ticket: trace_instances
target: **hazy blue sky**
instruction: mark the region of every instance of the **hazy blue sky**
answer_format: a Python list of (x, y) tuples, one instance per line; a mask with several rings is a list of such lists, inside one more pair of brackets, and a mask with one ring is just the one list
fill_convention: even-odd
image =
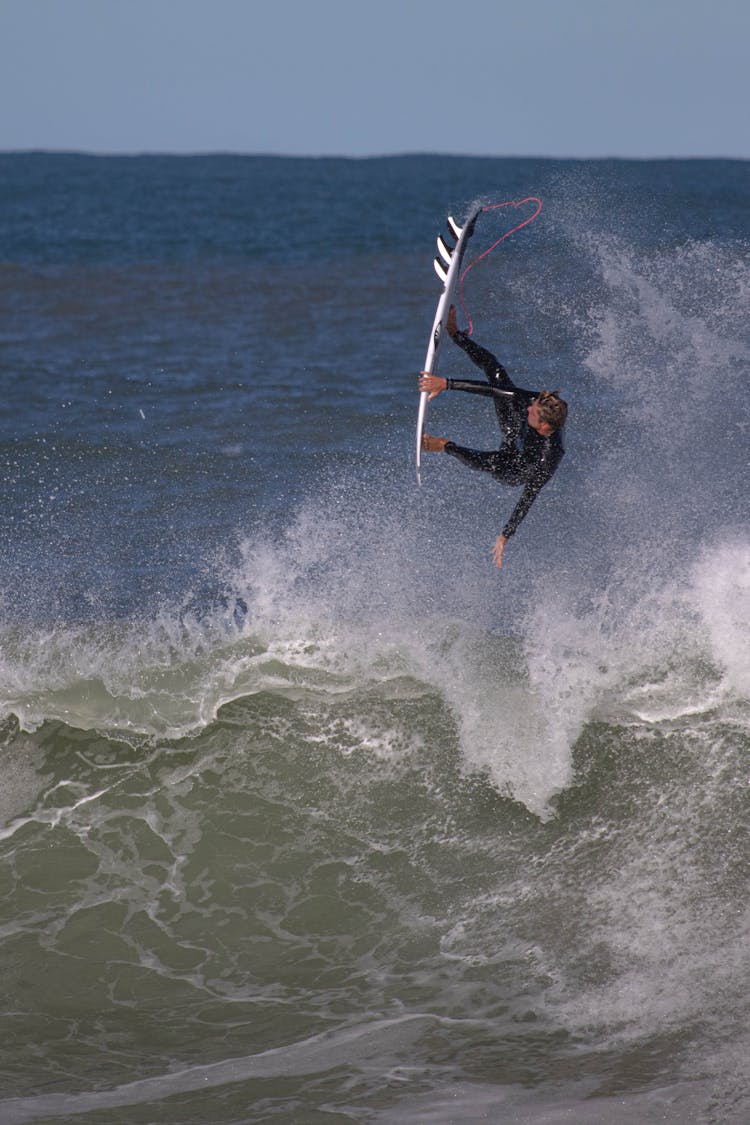
[(371, 0), (0, 0), (0, 149), (70, 149), (97, 152), (246, 152), (364, 155), (415, 152), (571, 156), (750, 156), (750, 0)]

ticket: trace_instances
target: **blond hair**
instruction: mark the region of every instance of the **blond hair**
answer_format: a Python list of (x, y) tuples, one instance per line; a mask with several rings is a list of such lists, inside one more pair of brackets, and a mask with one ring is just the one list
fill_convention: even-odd
[(547, 424), (555, 431), (559, 429), (564, 425), (567, 415), (567, 403), (559, 397), (559, 391), (543, 390), (536, 399), (538, 407), (538, 413), (540, 421)]

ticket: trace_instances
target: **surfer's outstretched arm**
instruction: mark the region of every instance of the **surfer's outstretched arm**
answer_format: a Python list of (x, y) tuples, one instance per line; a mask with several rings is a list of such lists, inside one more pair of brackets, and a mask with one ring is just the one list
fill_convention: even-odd
[(515, 532), (520, 524), (527, 514), (539, 493), (541, 489), (541, 485), (535, 484), (527, 484), (523, 490), (522, 494), (504, 528), (501, 537), (507, 541)]
[(533, 485), (527, 485), (512, 514), (505, 526), (502, 533), (498, 536), (492, 549), (492, 556), (496, 566), (501, 569), (503, 563), (503, 554), (507, 543), (525, 517), (539, 492), (540, 488)]

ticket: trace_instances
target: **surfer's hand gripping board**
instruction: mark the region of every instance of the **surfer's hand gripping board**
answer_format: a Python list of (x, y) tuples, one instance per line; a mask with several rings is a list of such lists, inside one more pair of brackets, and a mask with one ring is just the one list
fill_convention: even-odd
[[(473, 232), (476, 221), (483, 208), (478, 204), (470, 213), (463, 227), (459, 227), (451, 216), (447, 221), (449, 240), (440, 235), (437, 240), (438, 254), (434, 260), (434, 268), (444, 286), (438, 302), (429, 341), (422, 375), (435, 375), (441, 342), (445, 333), (448, 315), (459, 281), (462, 261), (467, 244)], [(417, 480), (421, 485), (421, 453), (427, 402), (436, 392), (420, 389), (416, 438), (416, 460)]]

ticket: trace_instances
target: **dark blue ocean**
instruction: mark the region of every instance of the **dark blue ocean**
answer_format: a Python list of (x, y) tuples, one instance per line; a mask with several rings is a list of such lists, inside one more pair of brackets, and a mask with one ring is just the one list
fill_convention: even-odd
[[(0, 827), (1, 1125), (51, 1121), (119, 1125), (558, 1123), (744, 1123), (750, 1120), (750, 553), (749, 548), (750, 164), (740, 161), (572, 161), (416, 156), (365, 160), (0, 154)], [(475, 203), (542, 197), (542, 214), (469, 272), (465, 293), (476, 339), (497, 354), (520, 386), (558, 388), (569, 404), (565, 459), (494, 569), (489, 552), (518, 496), (447, 457), (425, 454), (420, 488), (414, 466), (417, 385), (440, 288), (431, 262), (448, 213), (461, 222)], [(498, 445), (493, 408), (484, 398), (444, 394), (429, 406), (428, 430), (481, 449)], [(484, 214), (470, 247), (478, 251), (500, 236), (508, 211)], [(447, 341), (440, 373), (480, 377)]]

